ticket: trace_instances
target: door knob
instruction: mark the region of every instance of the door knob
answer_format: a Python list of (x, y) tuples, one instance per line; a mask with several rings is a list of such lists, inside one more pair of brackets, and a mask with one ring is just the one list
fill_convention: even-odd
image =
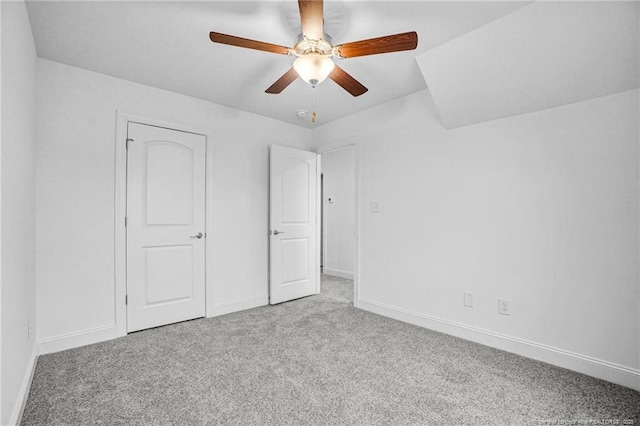
[(273, 231), (274, 236), (275, 235), (282, 234), (285, 232), (283, 231), (278, 231), (277, 229)]
[(200, 232), (197, 234), (189, 237), (193, 239), (195, 238), (200, 239), (203, 237), (203, 233), (201, 232)]

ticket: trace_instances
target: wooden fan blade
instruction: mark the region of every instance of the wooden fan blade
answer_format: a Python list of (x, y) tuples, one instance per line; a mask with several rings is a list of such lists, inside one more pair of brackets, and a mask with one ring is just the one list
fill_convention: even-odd
[(210, 38), (212, 42), (257, 50), (286, 55), (291, 54), (291, 49), (278, 45), (254, 40), (215, 32), (210, 32)]
[(347, 91), (354, 97), (360, 96), (368, 91), (368, 89), (340, 67), (336, 65), (333, 70), (328, 77), (339, 85)]
[(347, 43), (336, 46), (340, 57), (345, 58), (349, 58), (377, 54), (388, 53), (416, 49), (418, 40), (417, 32), (409, 32)]
[(319, 40), (323, 38), (323, 0), (298, 0), (299, 6), (301, 21), (303, 35), (309, 39), (315, 40)]
[(294, 68), (291, 68), (265, 91), (266, 93), (273, 94), (279, 94), (294, 81), (297, 79), (298, 75)]

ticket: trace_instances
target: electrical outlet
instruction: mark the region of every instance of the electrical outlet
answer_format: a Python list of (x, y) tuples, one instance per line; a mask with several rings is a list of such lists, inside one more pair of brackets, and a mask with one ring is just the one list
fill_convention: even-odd
[(463, 303), (465, 307), (474, 307), (474, 297), (473, 293), (465, 292), (464, 293)]
[(510, 314), (510, 300), (508, 299), (498, 299), (498, 313), (502, 315), (506, 315), (509, 316)]

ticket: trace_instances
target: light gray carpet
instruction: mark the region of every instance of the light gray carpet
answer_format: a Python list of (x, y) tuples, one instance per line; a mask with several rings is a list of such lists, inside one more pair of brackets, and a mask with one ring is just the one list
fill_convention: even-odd
[(223, 424), (250, 425), (298, 425), (353, 424), (374, 425), (505, 424), (584, 424), (577, 421), (640, 421), (640, 393), (549, 365), (361, 311), (352, 307), (352, 281), (324, 276), (322, 294), (271, 307), (263, 307), (210, 319), (196, 320), (140, 332), (119, 339), (40, 357), (23, 418), (22, 425), (93, 424), (118, 425), (126, 424), (181, 425)]

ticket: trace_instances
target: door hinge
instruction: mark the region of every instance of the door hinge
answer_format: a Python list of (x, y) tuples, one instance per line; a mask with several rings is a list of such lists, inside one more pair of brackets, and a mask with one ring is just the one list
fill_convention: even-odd
[(126, 228), (128, 223), (128, 219), (126, 216), (124, 219), (124, 225)]
[(128, 295), (125, 295), (125, 305), (128, 305)]
[(130, 138), (127, 138), (126, 141), (126, 148), (128, 151), (129, 147), (130, 142), (134, 142), (134, 140)]

